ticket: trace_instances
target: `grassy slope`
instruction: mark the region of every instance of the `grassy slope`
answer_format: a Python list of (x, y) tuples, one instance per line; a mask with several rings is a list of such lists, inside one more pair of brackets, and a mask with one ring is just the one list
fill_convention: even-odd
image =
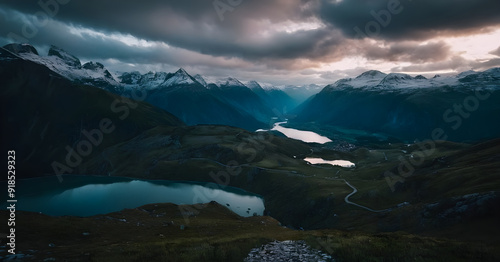
[[(105, 174), (153, 179), (184, 180), (226, 183), (265, 196), (267, 213), (288, 226), (313, 229), (326, 228), (337, 228), (372, 232), (404, 230), (408, 232), (440, 234), (440, 232), (459, 230), (469, 223), (475, 223), (481, 219), (480, 215), (444, 226), (428, 226), (430, 222), (422, 217), (426, 205), (473, 193), (484, 193), (498, 190), (500, 186), (498, 176), (500, 162), (494, 160), (500, 151), (500, 145), (496, 141), (473, 147), (467, 145), (447, 142), (437, 142), (435, 152), (426, 158), (404, 182), (396, 185), (394, 193), (383, 176), (387, 170), (398, 174), (399, 157), (409, 158), (420, 151), (420, 145), (395, 144), (377, 149), (359, 148), (351, 152), (339, 152), (314, 146), (311, 154), (311, 146), (301, 142), (265, 134), (250, 133), (240, 129), (220, 126), (195, 126), (197, 127), (154, 128), (131, 140), (109, 148), (105, 152), (108, 158), (96, 157), (82, 166), (83, 173), (96, 173), (100, 170)], [(355, 169), (326, 166), (312, 166), (299, 159), (306, 156), (322, 157), (328, 159), (348, 159), (358, 164)], [(377, 210), (390, 208), (404, 202), (411, 202), (410, 206), (396, 209), (388, 213), (373, 213), (345, 203), (343, 198), (353, 190), (341, 180), (345, 179), (360, 190), (350, 200)], [(493, 235), (498, 231), (495, 223), (490, 223), (494, 230), (483, 227), (475, 233), (475, 237), (498, 241)], [(114, 167), (103, 171), (102, 166)], [(465, 237), (458, 234), (450, 234), (454, 236)]]

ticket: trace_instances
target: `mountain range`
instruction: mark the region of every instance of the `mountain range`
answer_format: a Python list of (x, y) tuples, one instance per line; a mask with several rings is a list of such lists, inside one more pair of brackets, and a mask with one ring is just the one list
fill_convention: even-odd
[[(327, 129), (333, 130), (337, 127), (355, 130), (362, 130), (374, 133), (381, 133), (408, 141), (427, 139), (459, 141), (476, 141), (497, 137), (500, 133), (500, 122), (495, 120), (495, 116), (500, 112), (500, 68), (493, 68), (482, 72), (468, 71), (455, 76), (443, 77), (438, 75), (432, 78), (428, 79), (421, 75), (413, 77), (407, 74), (394, 73), (388, 74), (373, 70), (364, 73), (355, 78), (348, 78), (339, 80), (328, 86), (296, 109), (297, 117), (291, 121), (298, 123), (313, 123)], [(437, 137), (434, 133), (443, 133)]]
[(93, 85), (121, 96), (128, 96), (132, 93), (141, 93), (142, 100), (171, 113), (188, 125), (211, 124), (234, 126), (253, 131), (262, 128), (269, 128), (272, 120), (278, 118), (290, 118), (289, 125), (306, 126), (320, 126), (317, 131), (326, 130), (325, 134), (335, 136), (338, 129), (360, 130), (389, 137), (394, 137), (406, 141), (432, 138), (434, 132), (443, 133), (439, 138), (455, 141), (476, 141), (496, 137), (500, 132), (500, 123), (491, 120), (491, 116), (500, 111), (499, 91), (500, 68), (493, 68), (483, 72), (467, 71), (454, 76), (436, 76), (429, 78), (399, 73), (386, 74), (375, 70), (368, 71), (354, 78), (341, 79), (323, 88), (317, 85), (312, 85), (300, 87), (288, 86), (282, 89), (254, 81), (242, 82), (233, 77), (210, 81), (200, 75), (193, 76), (181, 68), (174, 73), (160, 72), (150, 72), (143, 74), (137, 71), (120, 73), (116, 78), (100, 62), (88, 62), (82, 65), (79, 58), (53, 45), (46, 56), (41, 56), (33, 46), (25, 44), (9, 44), (3, 47), (9, 54), (44, 66), (75, 84)]
[[(269, 120), (284, 111), (291, 110), (297, 105), (296, 101), (280, 89), (274, 88), (256, 90), (250, 88), (235, 78), (230, 77), (219, 80), (214, 83), (207, 83), (202, 75), (192, 76), (182, 68), (173, 73), (161, 72), (150, 72), (143, 74), (136, 72), (128, 72), (122, 73), (115, 79), (111, 73), (99, 62), (88, 62), (82, 65), (77, 57), (55, 46), (51, 46), (47, 56), (40, 56), (38, 52), (33, 46), (26, 44), (9, 44), (3, 48), (21, 58), (43, 65), (67, 79), (79, 84), (92, 85), (109, 91), (119, 95), (123, 95), (139, 91), (145, 93), (145, 101), (170, 112), (189, 125), (204, 124), (212, 124), (229, 125), (252, 130), (269, 127)], [(258, 84), (252, 81), (252, 87)]]

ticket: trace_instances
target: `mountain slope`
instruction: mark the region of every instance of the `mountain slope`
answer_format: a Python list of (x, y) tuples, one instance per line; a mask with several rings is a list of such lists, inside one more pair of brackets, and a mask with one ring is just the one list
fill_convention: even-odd
[(265, 105), (261, 98), (245, 85), (235, 78), (229, 77), (221, 80), (216, 83), (218, 87), (217, 89), (212, 89), (211, 92), (216, 96), (228, 104), (252, 116), (259, 121), (265, 123), (269, 122), (273, 114), (272, 110)]
[(272, 88), (264, 89), (257, 81), (251, 81), (245, 84), (249, 88), (263, 100), (267, 107), (273, 110), (273, 114), (276, 111), (282, 114), (286, 114), (289, 111), (293, 110), (298, 104), (295, 100), (282, 90), (276, 88)]
[(95, 86), (116, 93), (120, 92), (120, 84), (116, 81), (108, 70), (101, 63), (89, 62), (83, 65), (83, 66), (78, 58), (60, 48), (53, 46), (49, 49), (48, 56), (40, 56), (34, 47), (27, 44), (9, 44), (3, 47), (21, 58), (27, 60), (46, 66), (51, 70), (72, 81), (79, 84), (86, 84)]
[(497, 137), (500, 133), (500, 122), (492, 121), (491, 117), (500, 112), (500, 75), (497, 69), (491, 69), (484, 72), (475, 72), (455, 77), (426, 79), (421, 77), (416, 78), (402, 74), (385, 74), (373, 72), (368, 72), (354, 79), (342, 79), (333, 84), (326, 87), (312, 99), (302, 106), (298, 116), (294, 121), (303, 123), (312, 122), (346, 128), (364, 130), (370, 132), (380, 132), (406, 140), (412, 141), (416, 139), (432, 139), (434, 132), (443, 133), (438, 140), (445, 139), (456, 141), (472, 141)]
[(123, 84), (125, 84), (129, 90), (144, 90), (147, 94), (145, 101), (164, 109), (180, 118), (189, 125), (206, 124), (214, 124), (234, 126), (250, 130), (255, 130), (266, 126), (265, 123), (269, 120), (270, 116), (261, 114), (253, 114), (253, 112), (261, 112), (263, 106), (257, 98), (246, 102), (246, 96), (255, 96), (255, 94), (245, 93), (243, 96), (233, 95), (230, 89), (223, 91), (217, 88), (211, 90), (201, 76), (193, 77), (182, 68), (174, 73), (149, 73), (141, 76), (139, 73), (124, 73), (119, 78)]
[(294, 100), (297, 105), (304, 103), (307, 100), (314, 95), (318, 93), (322, 90), (323, 86), (320, 86), (315, 84), (311, 84), (309, 85), (299, 86), (289, 85), (285, 86), (282, 90)]
[[(168, 113), (143, 102), (129, 100), (95, 87), (78, 85), (65, 78), (43, 65), (22, 59), (0, 48), (0, 79), (2, 79), (2, 126), (4, 127), (2, 137), (2, 149), (7, 150), (15, 150), (18, 173), (18, 177), (38, 176), (44, 174), (54, 174), (53, 162), (58, 162), (72, 169), (88, 157), (100, 154), (105, 147), (130, 139), (143, 131), (159, 125), (174, 126), (184, 125), (180, 120)], [(70, 151), (79, 153), (81, 160), (69, 157), (70, 161), (75, 160), (75, 164), (68, 164), (67, 157)]]

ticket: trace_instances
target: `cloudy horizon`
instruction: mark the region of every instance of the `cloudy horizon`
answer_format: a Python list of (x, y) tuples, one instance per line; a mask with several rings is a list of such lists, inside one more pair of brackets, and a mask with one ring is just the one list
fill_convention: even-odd
[(374, 69), (388, 73), (395, 72), (427, 75), (456, 73), (468, 70), (482, 70), (500, 66), (500, 1), (490, 0), (439, 1), (383, 0), (372, 1), (360, 0), (285, 0), (263, 1), (227, 0), (149, 1), (108, 1), (44, 0), (31, 2), (23, 1), (7, 1), (0, 4), (0, 45), (15, 42), (29, 42), (45, 56), (50, 45), (58, 46), (79, 57), (83, 62), (92, 61), (102, 62), (110, 71), (161, 71), (172, 72), (182, 67), (190, 73), (213, 77), (233, 76), (243, 81), (255, 80), (276, 85), (330, 84), (341, 78), (354, 77), (365, 71)]

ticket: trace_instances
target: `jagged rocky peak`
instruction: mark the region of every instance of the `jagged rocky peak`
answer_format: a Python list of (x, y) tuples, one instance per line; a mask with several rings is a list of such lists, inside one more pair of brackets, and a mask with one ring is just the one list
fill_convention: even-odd
[(180, 68), (173, 74), (173, 78), (174, 77), (185, 79), (188, 78), (192, 78), (192, 76), (187, 73), (187, 71), (182, 68)]
[(419, 75), (415, 76), (415, 79), (420, 80), (424, 80), (428, 79), (424, 76), (422, 75)]
[(85, 69), (92, 70), (96, 71), (94, 70), (100, 69), (104, 69), (104, 65), (98, 62), (94, 62), (91, 61), (86, 63), (83, 65), (84, 70)]
[(198, 82), (182, 68), (178, 70), (161, 85), (167, 87), (181, 85), (186, 85), (199, 84)]
[(102, 72), (105, 77), (108, 78), (114, 79), (110, 72), (104, 67), (104, 65), (98, 62), (94, 62), (90, 61), (90, 62), (85, 63), (82, 67), (87, 70), (90, 70), (96, 72)]
[(157, 72), (149, 71), (149, 72), (143, 75), (143, 81), (163, 81), (170, 76), (170, 74), (165, 72)]
[(179, 68), (176, 72), (175, 74), (188, 75), (189, 75), (183, 68)]
[(138, 71), (134, 71), (130, 72), (125, 72), (121, 74), (124, 76), (130, 76), (128, 75), (133, 76), (142, 76), (142, 74)]
[(13, 43), (3, 46), (3, 48), (11, 52), (16, 54), (29, 53), (37, 55), (39, 55), (38, 50), (37, 52), (36, 48), (31, 45), (26, 43), (22, 44), (14, 43)]
[(135, 71), (131, 72), (127, 72), (123, 73), (120, 77), (119, 75), (118, 78), (122, 84), (137, 84), (140, 80), (142, 78), (142, 74), (138, 71)]
[(58, 47), (52, 45), (50, 49), (49, 48), (48, 56), (53, 56), (58, 57), (65, 63), (70, 66), (74, 67), (81, 68), (81, 63), (79, 59), (75, 56)]

